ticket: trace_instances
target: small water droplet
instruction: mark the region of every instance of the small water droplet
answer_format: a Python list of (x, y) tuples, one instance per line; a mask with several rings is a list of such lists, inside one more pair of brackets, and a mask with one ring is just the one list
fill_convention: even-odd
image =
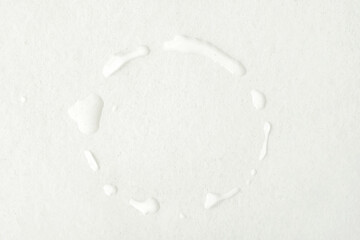
[(69, 108), (68, 113), (71, 118), (77, 123), (79, 129), (82, 133), (89, 134), (96, 132), (98, 130), (103, 106), (104, 104), (102, 100), (99, 96), (94, 94), (90, 94), (89, 96), (83, 99), (76, 102), (73, 106)]
[(173, 40), (165, 42), (162, 48), (167, 51), (174, 51), (186, 53), (193, 53), (207, 57), (219, 64), (233, 74), (243, 76), (246, 72), (245, 67), (238, 61), (222, 51), (211, 43), (199, 39), (178, 35)]
[(128, 62), (137, 58), (148, 55), (150, 51), (148, 47), (146, 46), (139, 46), (138, 48), (130, 52), (126, 53), (117, 53), (110, 57), (110, 58), (105, 64), (103, 68), (103, 76), (106, 78), (110, 77), (113, 74), (117, 71), (124, 65)]
[(95, 158), (91, 152), (87, 150), (85, 150), (84, 153), (86, 160), (87, 158), (88, 164), (93, 171), (97, 171), (99, 170), (99, 166)]
[(209, 209), (217, 205), (221, 202), (234, 196), (238, 193), (240, 192), (240, 188), (234, 188), (228, 192), (223, 194), (211, 193), (207, 193), (205, 201), (204, 206), (205, 209)]
[(23, 105), (27, 100), (27, 98), (25, 96), (22, 96), (20, 97), (20, 101)]
[(104, 184), (103, 189), (105, 194), (109, 196), (115, 195), (117, 192), (117, 187), (113, 185), (109, 184), (105, 185)]
[(117, 105), (113, 105), (112, 110), (112, 112), (117, 112), (118, 110), (118, 106)]
[(267, 154), (267, 149), (269, 137), (270, 132), (271, 128), (271, 126), (269, 122), (265, 122), (264, 125), (264, 134), (265, 136), (262, 148), (261, 149), (259, 157), (259, 160), (263, 160)]
[(257, 110), (260, 110), (264, 108), (266, 103), (266, 100), (264, 94), (259, 91), (254, 89), (254, 90), (251, 91), (251, 93), (253, 105)]
[(133, 199), (132, 198), (129, 202), (130, 205), (145, 215), (157, 213), (156, 212), (160, 209), (160, 205), (158, 201), (154, 198), (149, 198), (144, 201), (137, 201)]

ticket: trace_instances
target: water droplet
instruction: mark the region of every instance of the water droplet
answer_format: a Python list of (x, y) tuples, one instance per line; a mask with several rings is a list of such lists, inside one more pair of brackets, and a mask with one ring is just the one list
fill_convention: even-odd
[(130, 205), (145, 215), (152, 214), (156, 213), (160, 208), (160, 204), (159, 203), (156, 199), (152, 198), (148, 198), (147, 200), (143, 201), (137, 201), (133, 199), (132, 198), (129, 202)]
[(103, 74), (106, 79), (117, 71), (124, 65), (128, 62), (137, 58), (148, 55), (150, 51), (148, 47), (146, 46), (139, 46), (138, 48), (130, 52), (124, 53), (117, 53), (110, 57), (110, 58), (105, 64), (103, 68)]
[(261, 149), (259, 157), (259, 160), (263, 160), (267, 154), (267, 149), (269, 136), (271, 128), (271, 126), (269, 122), (265, 122), (264, 125), (264, 133), (265, 137), (262, 148)]
[(256, 169), (252, 169), (251, 171), (251, 175), (254, 176), (257, 174), (257, 170)]
[(238, 193), (240, 192), (240, 188), (235, 188), (224, 194), (210, 193), (207, 194), (206, 197), (205, 201), (204, 206), (205, 209), (209, 209), (215, 206), (221, 202), (234, 196)]
[(112, 112), (116, 112), (118, 110), (118, 106), (117, 105), (113, 105), (112, 110)]
[(257, 110), (260, 110), (264, 108), (266, 103), (265, 95), (259, 91), (254, 89), (254, 90), (251, 91), (251, 93), (253, 105)]
[(115, 195), (117, 192), (117, 187), (113, 185), (107, 184), (108, 185), (104, 185), (103, 188), (105, 194), (109, 196)]
[(69, 108), (68, 113), (71, 118), (77, 123), (79, 130), (83, 133), (88, 134), (96, 132), (98, 130), (103, 106), (103, 102), (101, 98), (94, 94), (90, 94), (89, 96), (83, 99), (76, 102), (73, 106)]
[(246, 71), (244, 67), (240, 62), (233, 58), (228, 55), (215, 46), (208, 42), (199, 39), (178, 35), (173, 40), (165, 42), (162, 48), (167, 51), (174, 51), (186, 53), (193, 53), (207, 57), (219, 64), (233, 74), (240, 75), (240, 76), (244, 75)]
[(22, 96), (20, 97), (20, 101), (23, 105), (27, 100), (27, 98), (25, 96)]
[(93, 171), (97, 171), (99, 170), (99, 166), (95, 158), (91, 152), (87, 150), (85, 150), (84, 153), (86, 160), (87, 158), (88, 164)]

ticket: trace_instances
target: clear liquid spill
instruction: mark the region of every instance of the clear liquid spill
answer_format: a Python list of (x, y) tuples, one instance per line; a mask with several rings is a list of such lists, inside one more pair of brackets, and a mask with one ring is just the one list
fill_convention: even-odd
[(110, 77), (113, 74), (117, 71), (124, 65), (128, 62), (137, 58), (142, 57), (148, 55), (150, 51), (148, 47), (146, 46), (139, 46), (138, 48), (130, 52), (124, 53), (117, 53), (110, 57), (110, 58), (105, 64), (103, 68), (103, 76), (106, 78)]
[(251, 93), (253, 105), (257, 110), (260, 110), (264, 108), (266, 103), (266, 99), (264, 94), (259, 91), (254, 89), (254, 90), (251, 91)]
[(188, 53), (193, 53), (205, 56), (211, 59), (215, 62), (219, 64), (230, 72), (230, 73), (242, 76), (246, 73), (245, 67), (238, 61), (225, 53), (215, 46), (208, 42), (199, 39), (182, 36), (178, 34), (173, 40), (165, 42), (162, 48), (167, 51), (174, 51)]
[(204, 206), (205, 209), (209, 209), (217, 205), (221, 202), (234, 196), (239, 193), (241, 189), (239, 188), (235, 188), (224, 194), (210, 193), (207, 194), (206, 197), (205, 201)]
[(69, 108), (68, 113), (71, 118), (76, 122), (80, 131), (85, 134), (90, 134), (96, 132), (98, 129), (102, 111), (103, 105), (104, 104), (102, 100), (99, 96), (94, 94), (90, 94), (89, 96), (83, 99), (76, 102), (73, 106)]
[(252, 175), (250, 176), (255, 176), (257, 174), (257, 170), (256, 169), (252, 169), (250, 173)]
[(84, 155), (88, 162), (88, 164), (93, 171), (97, 171), (99, 170), (99, 166), (95, 158), (91, 152), (87, 150), (85, 150), (84, 153)]
[(132, 198), (129, 202), (129, 204), (140, 212), (144, 215), (153, 214), (157, 212), (160, 208), (160, 204), (159, 203), (156, 199), (152, 198), (148, 198), (147, 200), (143, 201), (137, 201), (133, 199)]
[(109, 196), (115, 195), (117, 192), (117, 187), (113, 185), (107, 184), (108, 185), (104, 185), (103, 188), (105, 194)]
[(265, 122), (264, 125), (264, 134), (265, 136), (262, 148), (261, 149), (259, 157), (259, 160), (263, 160), (267, 154), (268, 142), (270, 132), (271, 128), (271, 126), (269, 122)]

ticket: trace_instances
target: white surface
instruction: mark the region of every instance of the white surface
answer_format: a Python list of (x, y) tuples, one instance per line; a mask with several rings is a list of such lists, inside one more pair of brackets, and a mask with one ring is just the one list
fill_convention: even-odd
[[(22, 240), (27, 239), (47, 240), (70, 239), (82, 240), (143, 239), (314, 239), (318, 240), (339, 239), (356, 240), (360, 234), (360, 147), (360, 93), (360, 4), (358, 0), (338, 1), (279, 1), (145, 1), (103, 1), (1, 0), (0, 5), (0, 144), (0, 239)], [(194, 55), (177, 54), (162, 51), (163, 42), (170, 40), (179, 33), (208, 41), (242, 62), (248, 71), (242, 78), (235, 77), (209, 59)], [(93, 135), (82, 135), (67, 114), (68, 108), (79, 99), (86, 97), (92, 91), (104, 99), (104, 107), (99, 130)], [(149, 56), (127, 65), (108, 79), (102, 78), (102, 67), (108, 56), (117, 51), (134, 49), (139, 45), (148, 45), (152, 51)], [(207, 191), (222, 192), (240, 185), (242, 193), (207, 212), (203, 207), (204, 197)], [(128, 205), (129, 199), (145, 199), (154, 195), (161, 203), (161, 210), (154, 215), (143, 217)], [(101, 169), (96, 175), (84, 167), (82, 149), (91, 149), (102, 162)], [(260, 166), (258, 156), (263, 140), (263, 124), (267, 120), (272, 126), (267, 156)], [(266, 92), (267, 104), (263, 111), (255, 111), (248, 93), (255, 88)], [(110, 198), (103, 193), (102, 186), (110, 182), (118, 186), (118, 194)], [(245, 183), (253, 167), (259, 171), (248, 187)], [(178, 219), (180, 209), (187, 218)], [(118, 105), (118, 111), (112, 112), (112, 105)], [(27, 96), (24, 104), (18, 99)]]

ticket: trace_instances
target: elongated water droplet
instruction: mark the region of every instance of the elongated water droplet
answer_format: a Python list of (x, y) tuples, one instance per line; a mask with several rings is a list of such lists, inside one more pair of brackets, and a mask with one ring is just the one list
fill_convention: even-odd
[(173, 40), (165, 42), (162, 48), (167, 51), (174, 51), (188, 53), (192, 53), (205, 56), (209, 58), (215, 62), (219, 64), (233, 74), (240, 75), (240, 76), (244, 75), (246, 71), (243, 65), (238, 61), (222, 51), (210, 43), (199, 39), (178, 35)]
[(240, 192), (240, 188), (235, 188), (224, 194), (211, 193), (207, 193), (205, 201), (204, 206), (205, 209), (209, 209), (217, 205), (221, 202), (234, 196), (238, 193)]
[(261, 149), (259, 157), (259, 160), (263, 160), (267, 154), (267, 149), (269, 137), (270, 132), (271, 128), (271, 126), (269, 122), (265, 122), (264, 125), (264, 134), (265, 136), (262, 148)]
[(106, 63), (103, 68), (103, 74), (106, 79), (117, 71), (128, 62), (137, 58), (148, 55), (150, 51), (148, 47), (146, 46), (139, 46), (138, 48), (130, 52), (124, 53), (117, 53), (110, 57), (110, 58)]
[(99, 170), (99, 166), (95, 158), (91, 152), (87, 150), (85, 150), (84, 153), (84, 155), (88, 162), (88, 164), (93, 171), (97, 171)]
[(147, 200), (143, 201), (137, 201), (133, 199), (132, 198), (129, 202), (130, 205), (145, 215), (152, 214), (156, 213), (160, 208), (160, 205), (158, 201), (154, 198), (148, 198)]

